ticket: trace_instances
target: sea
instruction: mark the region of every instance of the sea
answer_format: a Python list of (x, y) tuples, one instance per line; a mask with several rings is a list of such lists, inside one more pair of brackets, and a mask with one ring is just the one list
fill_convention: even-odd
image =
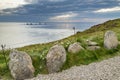
[[(33, 23), (33, 25), (26, 24), (25, 22), (0, 22), (0, 46), (3, 45), (5, 45), (6, 48), (14, 48), (21, 47), (33, 44), (45, 43), (54, 41), (65, 38), (74, 34), (74, 31), (75, 30), (75, 32), (82, 31), (86, 30), (87, 29), (96, 24), (98, 23), (88, 22), (47, 22), (44, 24), (39, 24), (38, 26), (38, 23)], [(72, 28), (76, 28), (74, 29)]]

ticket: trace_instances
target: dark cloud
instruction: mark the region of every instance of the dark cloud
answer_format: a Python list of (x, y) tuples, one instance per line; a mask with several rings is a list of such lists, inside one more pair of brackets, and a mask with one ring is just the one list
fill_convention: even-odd
[[(11, 14), (11, 16), (15, 17), (13, 16), (16, 15), (15, 18), (18, 18), (16, 17), (21, 18), (18, 16), (24, 16), (27, 20), (30, 16), (31, 18), (38, 20), (38, 17), (37, 19), (36, 18), (35, 16), (38, 16), (39, 18), (40, 19), (43, 20), (41, 19), (45, 20), (50, 19), (48, 18), (52, 17), (66, 13), (73, 12), (79, 14), (78, 16), (81, 17), (92, 17), (90, 16), (95, 15), (95, 13), (92, 13), (93, 11), (104, 8), (109, 8), (117, 6), (119, 6), (120, 2), (119, 0), (35, 0), (35, 2), (32, 0), (28, 0), (30, 3), (30, 1), (34, 3), (32, 4), (24, 5), (24, 6), (14, 9), (8, 9), (1, 11), (5, 13), (6, 12), (10, 12)], [(7, 17), (5, 17), (7, 14), (3, 16), (2, 14), (0, 17), (3, 17), (7, 18), (8, 16)], [(98, 16), (96, 13), (97, 17), (99, 17), (99, 14)], [(1, 18), (0, 21), (2, 21)], [(21, 19), (20, 19), (21, 21), (23, 20)], [(9, 18), (10, 16), (9, 14)]]
[[(109, 0), (66, 0), (63, 2), (55, 2), (57, 3), (52, 2), (55, 0), (53, 0), (51, 2), (47, 1), (42, 1), (40, 0), (37, 4), (29, 5), (24, 6), (23, 8), (24, 8), (29, 12), (26, 14), (44, 14), (42, 13), (46, 14), (57, 13), (62, 13), (72, 11), (90, 11), (96, 9), (111, 7), (118, 6), (118, 1), (112, 0), (107, 1)], [(59, 1), (61, 0), (56, 0), (54, 1)]]

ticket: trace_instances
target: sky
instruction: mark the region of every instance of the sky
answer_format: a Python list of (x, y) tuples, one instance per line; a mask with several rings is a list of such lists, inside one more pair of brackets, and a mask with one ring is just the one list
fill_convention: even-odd
[(120, 0), (0, 0), (0, 22), (38, 22), (42, 21), (57, 22), (97, 22), (97, 23), (106, 21), (112, 19), (120, 18)]

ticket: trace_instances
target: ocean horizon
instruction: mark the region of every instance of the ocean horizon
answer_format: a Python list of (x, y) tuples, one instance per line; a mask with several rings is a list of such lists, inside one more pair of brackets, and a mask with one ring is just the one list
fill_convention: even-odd
[[(21, 47), (33, 44), (45, 43), (54, 41), (62, 39), (74, 34), (73, 26), (74, 28), (75, 26), (75, 32), (79, 31), (83, 31), (89, 28), (94, 25), (96, 25), (96, 23), (90, 22), (86, 23), (88, 22), (46, 22), (45, 24), (35, 25), (26, 25), (26, 22), (0, 22), (0, 45), (6, 45), (6, 48), (14, 48)], [(34, 22), (33, 24), (35, 24)]]

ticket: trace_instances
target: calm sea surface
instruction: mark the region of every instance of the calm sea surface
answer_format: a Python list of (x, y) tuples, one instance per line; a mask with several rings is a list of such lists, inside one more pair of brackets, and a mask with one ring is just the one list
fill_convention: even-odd
[(70, 23), (64, 23), (66, 22), (62, 23), (63, 22), (59, 23), (54, 23), (50, 22), (45, 24), (46, 25), (26, 25), (26, 23), (22, 23), (10, 22), (0, 22), (0, 45), (4, 44), (8, 47), (6, 48), (11, 48), (20, 47), (32, 44), (40, 43), (44, 43), (53, 41), (61, 39), (69, 36), (74, 34), (73, 27), (77, 28), (76, 29), (76, 33), (78, 31), (82, 31), (89, 28), (96, 23), (74, 23), (76, 22)]

